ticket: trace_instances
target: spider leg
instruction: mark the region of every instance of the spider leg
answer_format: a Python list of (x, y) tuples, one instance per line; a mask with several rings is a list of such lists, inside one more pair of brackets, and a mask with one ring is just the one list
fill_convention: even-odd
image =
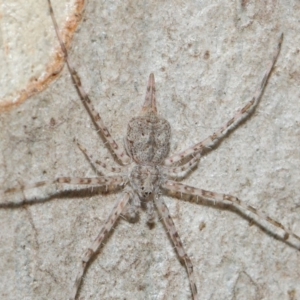
[(184, 263), (188, 274), (190, 286), (191, 288), (193, 300), (197, 300), (198, 298), (198, 294), (194, 276), (193, 267), (192, 263), (185, 250), (182, 243), (177, 231), (174, 223), (170, 215), (168, 208), (162, 199), (157, 194), (154, 198), (154, 200), (155, 204), (160, 214), (167, 229), (169, 235), (174, 245), (176, 250), (179, 257)]
[[(121, 172), (121, 168), (119, 167), (113, 167), (109, 166), (103, 162), (99, 161), (100, 160), (95, 160), (92, 155), (88, 153), (88, 151), (83, 145), (79, 143), (77, 139), (75, 141), (80, 150), (81, 150), (86, 157), (94, 168), (97, 170), (96, 165), (99, 165), (101, 168), (106, 170), (112, 173), (119, 173)], [(103, 173), (102, 171), (101, 173)]]
[(130, 200), (129, 205), (128, 204), (124, 213), (122, 213), (122, 215), (125, 219), (134, 220), (138, 217), (139, 209), (140, 211), (141, 203), (139, 197), (138, 198), (137, 194), (133, 194)]
[(56, 20), (54, 16), (52, 5), (50, 0), (48, 0), (49, 9), (50, 13), (54, 26), (56, 34), (60, 44), (61, 49), (64, 55), (67, 66), (78, 93), (93, 122), (109, 145), (113, 153), (123, 165), (127, 164), (131, 161), (130, 157), (126, 154), (124, 150), (122, 150), (112, 137), (99, 114), (96, 111), (92, 103), (84, 89), (81, 83), (80, 77), (78, 75), (76, 71), (73, 67), (68, 55), (68, 53), (64, 43), (61, 38)]
[(82, 185), (97, 186), (113, 184), (118, 185), (123, 185), (125, 181), (128, 179), (124, 176), (103, 176), (99, 177), (86, 178), (70, 177), (60, 177), (58, 178), (53, 182), (58, 183), (76, 185)]
[(259, 87), (256, 91), (252, 99), (241, 109), (225, 124), (217, 131), (199, 143), (198, 143), (183, 151), (168, 158), (164, 160), (164, 165), (171, 165), (185, 158), (190, 155), (203, 152), (204, 149), (208, 149), (212, 147), (229, 132), (229, 130), (236, 128), (239, 123), (250, 115), (254, 110), (257, 106), (261, 98), (269, 78), (279, 55), (283, 39), (283, 34), (281, 34), (278, 44), (276, 52), (266, 71), (264, 76)]
[(236, 207), (242, 211), (250, 214), (251, 217), (257, 216), (258, 218), (263, 220), (275, 227), (283, 232), (282, 239), (292, 242), (291, 238), (295, 238), (297, 241), (297, 249), (300, 249), (299, 240), (300, 242), (300, 237), (291, 231), (279, 222), (265, 214), (266, 213), (261, 212), (252, 206), (245, 203), (235, 196), (213, 192), (190, 186), (183, 184), (170, 180), (161, 186), (170, 191), (176, 192), (180, 192), (180, 193), (189, 195), (198, 196), (203, 199), (212, 200), (214, 203), (217, 202), (230, 205)]
[(146, 204), (147, 219), (147, 223), (150, 224), (154, 224), (155, 220), (155, 210), (153, 201), (147, 201)]
[(186, 176), (198, 163), (202, 154), (198, 153), (193, 157), (190, 156), (190, 159), (185, 163), (177, 167), (167, 167), (169, 166), (164, 167), (164, 169), (166, 172), (167, 176), (172, 177), (181, 178)]
[[(30, 184), (24, 184), (11, 188), (9, 188), (3, 191), (0, 191), (0, 198), (9, 199), (6, 203), (1, 203), (0, 206), (6, 205), (10, 205), (12, 204), (17, 205), (21, 204), (25, 202), (28, 203), (34, 201), (42, 200), (46, 197), (53, 195), (57, 191), (61, 190), (61, 185), (65, 184), (72, 185), (85, 185), (91, 187), (97, 187), (113, 185), (115, 186), (122, 185), (126, 182), (126, 178), (122, 176), (102, 176), (100, 177), (90, 178), (68, 177), (59, 177), (53, 180), (46, 181), (41, 181)], [(46, 187), (45, 191), (40, 190), (41, 187)], [(11, 199), (13, 195), (15, 199)], [(36, 191), (33, 189), (39, 189)]]
[(90, 260), (97, 251), (101, 245), (103, 241), (107, 236), (111, 230), (113, 226), (124, 209), (129, 200), (132, 195), (128, 192), (125, 192), (122, 198), (118, 201), (117, 201), (105, 223), (94, 241), (91, 246), (87, 249), (82, 257), (81, 262), (76, 278), (75, 282), (72, 288), (71, 293), (70, 300), (75, 300), (82, 280), (83, 275), (85, 271), (87, 265)]

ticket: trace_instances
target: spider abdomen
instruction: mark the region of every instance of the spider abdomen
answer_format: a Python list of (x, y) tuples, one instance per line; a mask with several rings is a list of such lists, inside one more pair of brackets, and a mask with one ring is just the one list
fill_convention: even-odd
[(170, 125), (168, 121), (156, 115), (156, 114), (152, 112), (145, 115), (133, 118), (128, 125), (126, 140), (127, 147), (129, 154), (133, 159), (136, 163), (140, 164), (151, 165), (156, 165), (161, 164), (163, 160), (167, 157), (169, 151), (171, 130)]

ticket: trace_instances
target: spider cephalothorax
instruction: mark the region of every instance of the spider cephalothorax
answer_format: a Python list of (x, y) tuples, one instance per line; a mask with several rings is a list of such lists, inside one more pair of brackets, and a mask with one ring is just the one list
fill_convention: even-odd
[(140, 198), (140, 199), (144, 201), (149, 199), (153, 195), (158, 192), (159, 187), (163, 182), (163, 174), (160, 167), (158, 166), (154, 166), (138, 165), (133, 168), (133, 169), (130, 176), (131, 182), (133, 188), (137, 193)]

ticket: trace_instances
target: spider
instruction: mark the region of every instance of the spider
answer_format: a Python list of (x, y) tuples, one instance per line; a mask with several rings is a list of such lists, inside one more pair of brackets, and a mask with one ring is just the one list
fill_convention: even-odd
[(111, 167), (100, 161), (94, 159), (83, 145), (76, 141), (79, 148), (90, 161), (93, 166), (98, 165), (112, 175), (89, 178), (59, 177), (51, 182), (47, 181), (38, 182), (31, 185), (26, 184), (21, 187), (16, 187), (5, 190), (2, 196), (21, 191), (25, 194), (28, 189), (54, 184), (58, 190), (61, 185), (77, 185), (93, 187), (119, 186), (124, 188), (122, 195), (115, 205), (95, 240), (87, 249), (83, 255), (75, 282), (71, 291), (70, 299), (76, 299), (87, 266), (110, 232), (119, 217), (123, 214), (131, 219), (136, 219), (141, 206), (145, 207), (147, 215), (147, 220), (150, 225), (155, 222), (155, 207), (162, 219), (179, 258), (185, 266), (188, 276), (193, 300), (198, 299), (202, 292), (197, 290), (196, 281), (194, 277), (193, 264), (186, 252), (171, 217), (168, 209), (161, 195), (169, 192), (189, 195), (193, 201), (198, 202), (198, 198), (231, 205), (266, 221), (271, 225), (282, 231), (284, 240), (295, 239), (300, 240), (298, 236), (285, 227), (279, 222), (260, 212), (253, 207), (243, 203), (239, 198), (229, 195), (216, 193), (185, 185), (172, 179), (182, 179), (196, 167), (203, 153), (215, 145), (241, 122), (251, 114), (258, 104), (279, 55), (284, 35), (280, 36), (277, 50), (262, 80), (259, 88), (252, 99), (218, 130), (209, 137), (180, 153), (168, 157), (170, 144), (171, 130), (168, 121), (158, 115), (156, 103), (155, 84), (154, 74), (150, 74), (147, 87), (146, 96), (140, 115), (131, 119), (128, 125), (125, 141), (125, 149), (121, 148), (112, 137), (82, 86), (79, 76), (73, 67), (64, 44), (60, 36), (50, 0), (48, 0), (51, 15), (57, 36), (73, 81), (80, 97), (92, 120), (101, 133), (118, 162), (123, 166), (130, 164), (131, 170), (129, 176), (124, 175), (123, 168)]

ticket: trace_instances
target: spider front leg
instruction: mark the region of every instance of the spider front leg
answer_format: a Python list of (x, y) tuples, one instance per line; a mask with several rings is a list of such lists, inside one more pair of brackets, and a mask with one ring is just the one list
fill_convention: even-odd
[(49, 9), (50, 13), (54, 26), (56, 34), (60, 44), (60, 46), (65, 58), (67, 66), (78, 93), (93, 122), (109, 145), (113, 153), (123, 165), (128, 164), (131, 160), (129, 156), (125, 152), (116, 142), (112, 137), (99, 114), (96, 112), (95, 108), (84, 89), (81, 83), (80, 77), (79, 77), (70, 60), (68, 54), (66, 47), (59, 33), (58, 25), (54, 16), (52, 5), (50, 0), (48, 0)]
[(257, 106), (261, 98), (269, 78), (279, 55), (283, 39), (283, 34), (281, 34), (280, 38), (278, 43), (277, 50), (270, 64), (267, 69), (259, 87), (256, 91), (252, 99), (241, 109), (225, 124), (217, 131), (207, 138), (182, 152), (174, 155), (164, 160), (164, 165), (171, 165), (191, 155), (194, 155), (198, 153), (203, 153), (204, 149), (208, 149), (214, 146), (221, 139), (231, 130), (236, 127), (239, 123), (250, 115), (254, 110)]
[[(3, 191), (0, 191), (0, 199), (10, 199), (5, 203), (1, 203), (0, 207), (8, 205), (20, 205), (26, 202), (27, 203), (35, 201), (42, 201), (46, 198), (51, 196), (57, 192), (65, 189), (60, 188), (63, 185), (84, 185), (90, 187), (97, 187), (108, 186), (112, 185), (117, 186), (123, 185), (126, 181), (126, 177), (122, 176), (102, 176), (100, 177), (89, 178), (71, 177), (59, 177), (51, 181), (41, 181), (30, 184), (24, 184), (11, 188), (9, 188)], [(43, 187), (47, 188), (42, 193), (41, 190)], [(15, 199), (11, 199), (13, 195)]]
[(128, 205), (127, 206), (125, 212), (121, 214), (124, 218), (130, 220), (128, 221), (133, 221), (137, 220), (139, 212), (141, 205), (141, 203), (139, 197), (135, 194), (133, 194)]
[[(183, 184), (170, 180), (168, 180), (162, 187), (172, 192), (177, 192), (188, 195), (197, 196), (204, 199), (211, 200), (215, 203), (217, 202), (230, 205), (235, 207), (246, 214), (250, 213), (252, 217), (256, 216), (260, 221), (263, 220), (275, 227), (283, 232), (281, 239), (288, 241), (293, 245), (295, 245), (298, 250), (300, 250), (300, 237), (291, 231), (279, 222), (276, 220), (261, 212), (252, 206), (248, 205), (243, 202), (237, 197), (226, 194), (222, 194), (214, 192), (208, 191)], [(292, 241), (292, 237), (297, 240), (297, 244), (296, 244)]]
[(185, 163), (177, 167), (169, 167), (165, 166), (163, 167), (165, 172), (168, 177), (174, 177), (179, 178), (184, 177), (195, 167), (196, 167), (200, 159), (201, 155), (202, 154), (198, 153), (193, 157), (189, 157), (191, 158)]
[(128, 192), (125, 192), (123, 197), (116, 203), (111, 212), (105, 223), (100, 231), (98, 235), (92, 244), (85, 252), (82, 258), (78, 273), (77, 274), (75, 282), (71, 291), (71, 295), (69, 299), (71, 300), (75, 300), (87, 265), (90, 260), (97, 251), (101, 245), (104, 239), (107, 237), (113, 226), (124, 209), (129, 200), (132, 196), (132, 194)]
[(167, 229), (169, 235), (174, 245), (176, 250), (179, 257), (184, 263), (188, 274), (193, 300), (197, 300), (198, 298), (198, 294), (194, 276), (193, 267), (192, 263), (185, 250), (182, 243), (177, 231), (174, 223), (170, 215), (168, 208), (162, 199), (157, 195), (154, 198), (154, 200), (155, 204), (160, 214)]
[[(101, 161), (97, 160), (94, 159), (93, 155), (89, 154), (87, 149), (76, 140), (75, 141), (76, 143), (79, 148), (86, 157), (94, 169), (98, 172), (96, 165), (98, 165), (103, 169), (111, 173), (119, 173), (121, 172), (121, 168), (119, 167), (113, 167), (109, 166), (105, 163)], [(101, 173), (103, 173), (102, 171)]]

